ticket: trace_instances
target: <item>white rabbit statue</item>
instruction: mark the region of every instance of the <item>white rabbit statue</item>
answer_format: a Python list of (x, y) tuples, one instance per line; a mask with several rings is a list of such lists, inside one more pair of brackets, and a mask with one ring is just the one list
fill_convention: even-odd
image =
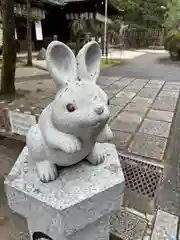
[(96, 83), (100, 70), (101, 52), (98, 43), (94, 41), (87, 43), (80, 51), (76, 59), (74, 54), (70, 48), (61, 42), (57, 41), (53, 41), (48, 46), (46, 55), (47, 67), (57, 86), (57, 93), (54, 100), (43, 110), (36, 125), (30, 128), (26, 139), (28, 151), (31, 159), (36, 162), (37, 171), (41, 181), (46, 182), (55, 180), (58, 176), (57, 165), (61, 167), (70, 166), (79, 162), (86, 158), (92, 165), (101, 164), (104, 160), (104, 155), (100, 149), (100, 144), (107, 142), (113, 138), (113, 134), (107, 123), (110, 115), (108, 107), (108, 98), (106, 94)]

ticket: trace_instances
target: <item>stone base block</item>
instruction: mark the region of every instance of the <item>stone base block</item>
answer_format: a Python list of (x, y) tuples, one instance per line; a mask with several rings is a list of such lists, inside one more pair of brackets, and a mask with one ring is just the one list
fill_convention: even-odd
[(9, 205), (12, 210), (26, 217), (31, 236), (37, 232), (41, 232), (47, 235), (54, 240), (103, 240), (109, 240), (109, 218), (113, 212), (119, 210), (123, 199), (124, 178), (115, 146), (111, 144), (104, 144), (101, 149), (106, 155), (106, 159), (104, 163), (97, 166), (92, 166), (86, 161), (80, 163), (71, 167), (61, 169), (59, 177), (56, 181), (48, 183), (42, 183), (39, 179), (35, 167), (31, 161), (28, 161), (28, 152), (26, 146), (23, 150), (10, 173), (5, 181), (6, 191)]
[(79, 231), (79, 232), (74, 233), (70, 236), (68, 236), (68, 240), (93, 240), (109, 240), (109, 228), (110, 230), (109, 223), (109, 214), (102, 217), (95, 222), (87, 225), (84, 229)]
[(168, 240), (173, 239), (171, 240), (179, 239), (177, 235), (178, 220), (178, 216), (173, 215), (167, 212), (160, 210), (158, 210), (154, 227), (151, 240), (163, 240), (167, 239)]

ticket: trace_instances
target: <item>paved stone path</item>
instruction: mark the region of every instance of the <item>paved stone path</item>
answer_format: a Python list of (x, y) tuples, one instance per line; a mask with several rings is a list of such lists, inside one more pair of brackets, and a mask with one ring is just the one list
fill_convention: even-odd
[[(180, 149), (179, 145), (180, 132), (179, 128), (180, 114), (180, 105), (178, 99), (180, 88), (180, 83), (172, 81), (170, 82), (162, 80), (150, 79), (124, 78), (115, 78), (106, 86), (106, 79), (109, 77), (102, 77), (98, 80), (100, 84), (108, 94), (110, 99), (110, 106), (112, 117), (110, 124), (116, 135), (115, 144), (119, 150), (133, 153), (142, 157), (146, 157), (152, 161), (164, 165), (164, 176), (163, 181), (159, 190), (157, 212), (148, 216), (153, 220), (150, 225), (146, 218), (147, 215), (143, 216), (140, 221), (133, 223), (134, 219), (138, 219), (138, 213), (128, 219), (127, 215), (122, 215), (116, 232), (120, 233), (116, 236), (112, 236), (112, 240), (116, 240), (124, 234), (126, 237), (130, 234), (139, 234), (139, 239), (148, 240), (171, 240), (180, 239), (179, 229), (180, 225), (179, 215), (180, 197), (180, 172), (179, 155)], [(136, 224), (135, 229), (139, 230), (136, 232), (128, 230), (124, 231), (124, 224), (130, 228)], [(142, 234), (142, 226), (141, 222), (146, 225)], [(135, 207), (137, 199), (134, 196), (133, 200)], [(127, 213), (130, 211), (127, 208)]]
[(110, 122), (111, 127), (115, 134), (115, 142), (118, 150), (125, 150), (131, 153), (144, 157), (150, 158), (155, 160), (162, 161), (166, 147), (176, 104), (180, 90), (180, 83), (174, 82), (166, 82), (161, 80), (157, 80), (128, 78), (120, 78), (116, 77), (112, 78), (106, 77), (100, 77), (99, 81), (98, 81), (108, 95), (110, 100), (111, 119)]
[[(167, 52), (165, 53), (148, 53), (130, 60), (129, 60), (123, 64), (123, 61), (121, 65), (110, 68), (104, 69), (101, 70), (101, 75), (104, 76), (122, 76), (126, 77), (147, 78), (159, 79), (169, 81), (180, 81), (179, 73), (180, 71), (180, 66), (179, 62), (172, 62), (169, 58), (169, 56)], [(160, 61), (163, 57), (164, 61)]]
[(179, 239), (179, 236), (177, 236), (178, 221), (178, 217), (167, 212), (160, 210), (158, 210), (156, 217), (154, 228), (152, 234), (151, 240), (174, 240)]
[[(110, 106), (113, 116), (110, 123), (116, 134), (116, 144), (118, 149), (128, 151), (138, 155), (148, 157), (154, 162), (155, 159), (164, 165), (164, 176), (158, 197), (158, 210), (153, 217), (155, 221), (154, 224), (154, 228), (151, 227), (141, 239), (164, 240), (171, 240), (180, 239), (179, 228), (180, 221), (179, 218), (180, 194), (180, 170), (179, 157), (180, 149), (179, 145), (180, 132), (179, 128), (180, 114), (180, 104), (178, 98), (180, 90), (180, 85), (178, 82), (148, 79), (122, 78), (118, 80), (114, 78), (109, 86), (103, 86), (103, 85), (109, 77), (105, 77), (98, 80), (111, 99), (111, 104)], [(117, 85), (121, 87), (117, 91)], [(123, 218), (126, 224), (127, 219)], [(114, 240), (120, 238), (111, 238)], [(166, 148), (166, 153), (164, 156), (165, 150)]]

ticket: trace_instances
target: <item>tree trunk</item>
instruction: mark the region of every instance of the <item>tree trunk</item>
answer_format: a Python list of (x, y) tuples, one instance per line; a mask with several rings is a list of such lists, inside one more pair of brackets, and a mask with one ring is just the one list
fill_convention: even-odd
[(3, 63), (1, 77), (1, 94), (6, 98), (11, 98), (11, 99), (15, 97), (15, 76), (16, 60), (16, 56), (15, 35), (15, 29), (14, 8), (14, 0), (2, 0), (2, 13), (3, 33)]
[(80, 37), (78, 34), (76, 37), (76, 43), (75, 52), (75, 56), (77, 56), (78, 52), (79, 54), (80, 46)]
[(28, 66), (32, 66), (32, 35), (31, 20), (31, 4), (30, 0), (26, 0), (27, 12), (27, 64)]

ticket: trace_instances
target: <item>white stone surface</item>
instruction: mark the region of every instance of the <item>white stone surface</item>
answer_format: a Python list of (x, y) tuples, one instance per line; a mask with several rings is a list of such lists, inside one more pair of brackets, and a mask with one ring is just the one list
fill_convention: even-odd
[(38, 123), (31, 128), (27, 135), (27, 147), (32, 161), (36, 162), (38, 173), (41, 181), (46, 182), (52, 181), (56, 179), (58, 175), (55, 164), (62, 166), (71, 166), (81, 161), (86, 157), (89, 162), (94, 165), (101, 164), (104, 160), (104, 156), (101, 151), (103, 144), (113, 139), (113, 134), (108, 125), (110, 114), (108, 107), (108, 96), (96, 83), (100, 71), (101, 51), (98, 43), (94, 41), (87, 43), (79, 52), (76, 58), (71, 49), (62, 42), (52, 41), (49, 45), (46, 53), (47, 67), (57, 87), (57, 93), (54, 100), (45, 108), (39, 118)]
[(162, 49), (163, 50), (153, 49), (142, 49), (138, 50), (135, 51), (139, 52), (150, 53), (156, 53), (154, 54), (158, 53), (157, 54), (161, 53), (169, 55), (168, 54), (168, 52), (166, 50)]
[(161, 210), (158, 210), (155, 223), (153, 230), (152, 237), (151, 239), (154, 240), (168, 240), (172, 239), (173, 240), (177, 239), (176, 236), (177, 229), (178, 217), (169, 213), (165, 212)]
[(92, 166), (86, 160), (80, 163), (71, 167), (60, 169), (59, 177), (55, 181), (48, 183), (42, 183), (39, 179), (36, 168), (33, 162), (28, 160), (28, 152), (26, 146), (23, 150), (7, 178), (5, 182), (7, 195), (10, 208), (14, 211), (26, 217), (27, 219), (30, 232), (40, 231), (50, 236), (55, 240), (91, 240), (108, 240), (108, 227), (109, 223), (108, 218), (113, 212), (119, 209), (122, 201), (124, 184), (124, 179), (118, 156), (114, 145), (110, 144), (105, 144), (102, 150), (105, 156), (105, 162), (96, 166)]
[[(139, 51), (135, 51), (125, 50), (121, 49), (123, 50), (115, 49), (109, 49), (108, 54), (108, 58), (111, 59), (132, 59), (140, 56), (145, 54), (147, 52)], [(105, 58), (105, 56), (102, 57)]]
[(86, 229), (81, 230), (78, 232), (73, 233), (72, 235), (68, 237), (68, 240), (104, 240), (109, 240), (109, 231), (110, 227), (109, 220), (109, 214), (108, 214), (99, 219), (95, 222), (91, 224), (89, 224), (84, 228)]

